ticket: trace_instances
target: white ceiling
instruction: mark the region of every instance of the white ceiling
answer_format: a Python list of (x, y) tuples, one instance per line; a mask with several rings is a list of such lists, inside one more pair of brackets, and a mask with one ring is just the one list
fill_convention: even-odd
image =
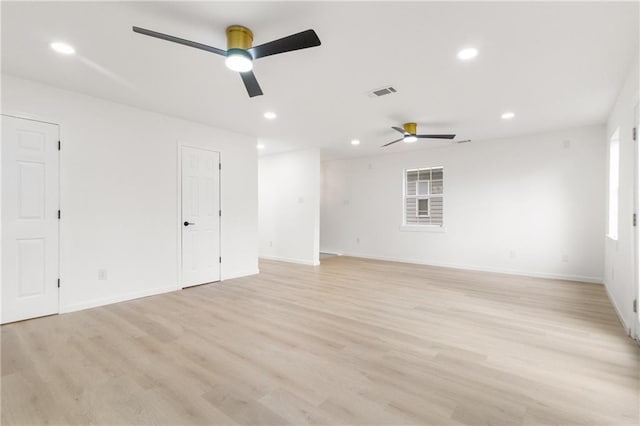
[[(480, 140), (604, 122), (638, 47), (638, 3), (591, 2), (587, 3), (459, 2), (382, 2), (228, 3), (206, 2), (56, 3), (2, 2), (2, 72), (255, 136), (266, 146), (263, 154), (315, 146), (322, 148), (324, 158), (341, 158), (437, 146), (448, 143), (425, 141), (410, 145), (399, 143), (384, 149), (379, 146), (398, 137), (390, 126), (416, 120), (419, 132), (456, 132), (459, 139)], [(224, 57), (132, 33), (131, 26), (136, 25), (226, 49), (225, 27), (239, 23), (253, 29), (255, 45), (312, 27), (323, 41), (320, 47), (257, 60), (254, 69), (265, 96), (249, 99), (239, 77), (224, 66)], [(50, 41), (64, 40), (76, 47), (77, 55), (63, 58), (49, 48)], [(467, 45), (479, 48), (479, 57), (465, 64), (457, 60), (456, 52)], [(379, 98), (368, 97), (367, 91), (390, 84), (399, 89), (397, 94)], [(500, 120), (501, 113), (511, 109), (517, 116), (511, 121)], [(275, 121), (264, 120), (263, 113), (270, 109), (279, 115)], [(349, 145), (352, 137), (362, 140), (359, 147)]]

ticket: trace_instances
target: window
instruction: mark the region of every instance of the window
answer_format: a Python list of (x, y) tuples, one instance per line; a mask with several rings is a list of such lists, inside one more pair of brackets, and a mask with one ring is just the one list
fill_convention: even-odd
[(409, 169), (405, 171), (404, 198), (404, 225), (420, 225), (443, 226), (443, 167), (434, 167), (432, 168)]
[(619, 194), (619, 173), (620, 151), (619, 129), (617, 129), (610, 139), (609, 152), (609, 188), (608, 219), (608, 230), (607, 234), (609, 238), (616, 240), (618, 239), (618, 216)]

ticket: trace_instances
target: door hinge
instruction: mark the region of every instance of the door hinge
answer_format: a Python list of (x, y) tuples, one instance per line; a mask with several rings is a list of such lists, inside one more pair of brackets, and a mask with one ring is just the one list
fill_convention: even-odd
[(58, 144), (58, 149), (60, 152), (61, 148), (61, 142), (59, 139)]
[(221, 168), (221, 163), (219, 163), (219, 170), (221, 170), (222, 166)]
[(219, 258), (219, 263), (223, 262), (222, 261), (221, 255)]
[(57, 287), (60, 288), (60, 278), (58, 278), (57, 281)]
[(637, 225), (637, 214), (635, 213), (633, 213), (632, 222), (634, 227), (638, 226)]
[(637, 310), (637, 299), (634, 299), (633, 304), (633, 312), (635, 313), (639, 312)]
[(223, 216), (222, 215), (221, 210), (219, 210), (219, 217)]
[(57, 218), (60, 219), (61, 219), (61, 210), (58, 210), (57, 213)]
[(633, 129), (633, 140), (636, 141), (637, 139), (637, 129), (635, 126)]

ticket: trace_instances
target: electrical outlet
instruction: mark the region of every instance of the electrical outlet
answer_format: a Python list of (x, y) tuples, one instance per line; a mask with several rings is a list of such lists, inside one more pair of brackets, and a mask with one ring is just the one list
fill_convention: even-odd
[(569, 262), (569, 258), (567, 254), (563, 254), (562, 257), (562, 262), (568, 263)]
[(273, 247), (273, 241), (269, 241), (269, 247)]
[(298, 203), (300, 204), (304, 203), (304, 197), (298, 197)]
[(97, 275), (98, 280), (107, 280), (107, 270), (105, 269), (99, 269)]
[(356, 243), (359, 244), (360, 244), (360, 239), (358, 236), (356, 239)]
[(515, 259), (516, 257), (516, 251), (514, 250), (510, 250), (509, 255), (509, 256), (511, 259)]
[(564, 140), (563, 142), (563, 146), (565, 149), (569, 149), (571, 146), (571, 140)]

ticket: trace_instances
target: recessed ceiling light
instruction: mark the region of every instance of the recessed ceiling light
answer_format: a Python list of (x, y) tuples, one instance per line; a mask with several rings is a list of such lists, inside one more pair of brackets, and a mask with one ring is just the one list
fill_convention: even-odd
[(67, 55), (71, 55), (75, 53), (75, 49), (70, 45), (62, 42), (51, 42), (50, 46), (53, 50), (59, 53)]
[(265, 145), (261, 144), (257, 144), (256, 147), (257, 149), (261, 150), (265, 148)]
[(354, 140), (351, 140), (351, 145), (352, 145), (356, 146), (360, 144), (360, 141), (356, 139), (352, 139)]
[(460, 50), (457, 55), (460, 60), (469, 60), (476, 57), (478, 54), (478, 50), (474, 48), (466, 48), (461, 50)]
[(506, 112), (501, 115), (502, 120), (503, 119), (508, 120), (514, 118), (515, 114), (512, 112)]
[(416, 136), (412, 135), (407, 135), (403, 137), (403, 142), (408, 143), (412, 143), (416, 142), (418, 138)]
[(272, 112), (265, 112), (264, 115), (265, 118), (271, 120), (275, 119), (277, 117), (276, 113)]

